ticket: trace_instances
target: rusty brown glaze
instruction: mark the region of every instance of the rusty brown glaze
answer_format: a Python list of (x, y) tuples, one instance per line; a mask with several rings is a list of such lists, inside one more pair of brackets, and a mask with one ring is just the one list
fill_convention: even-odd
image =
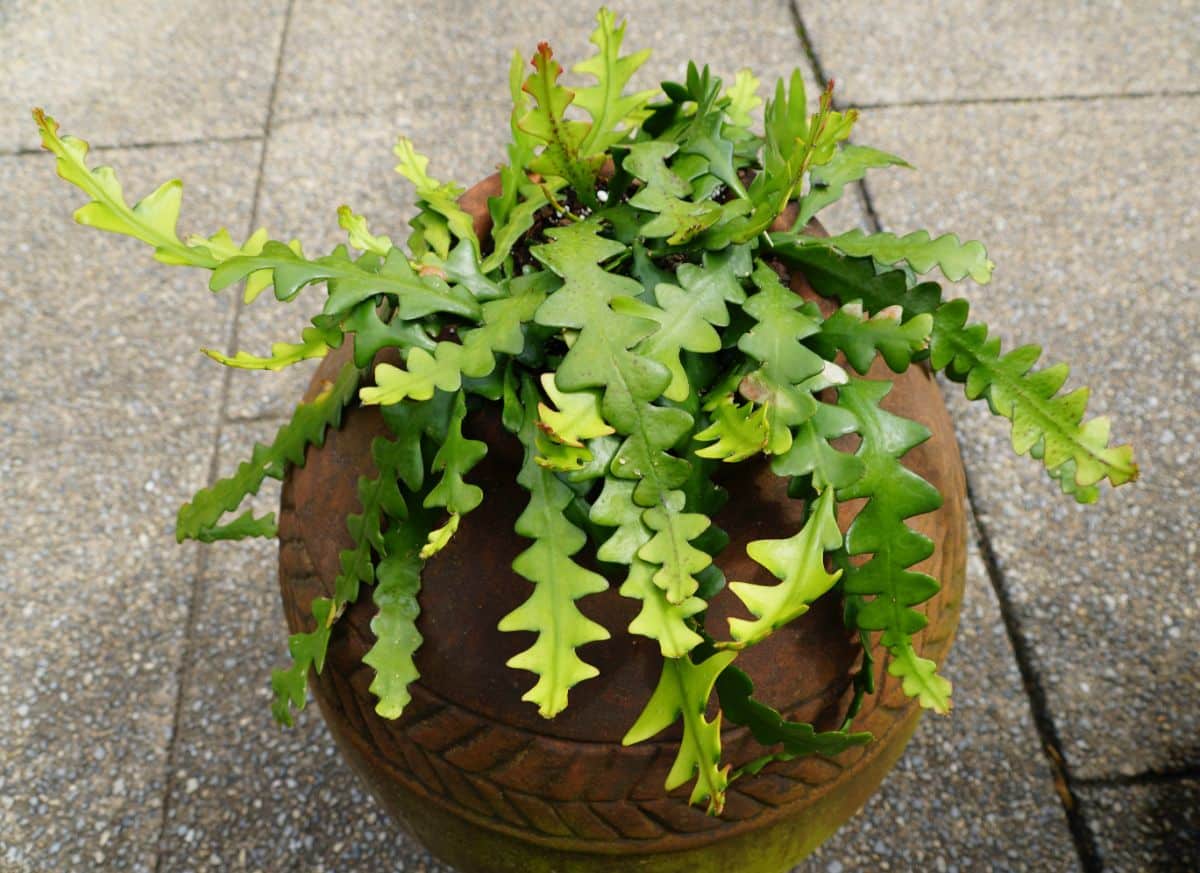
[[(498, 620), (525, 600), (531, 585), (511, 570), (511, 561), (526, 544), (512, 529), (528, 498), (516, 483), (521, 447), (491, 413), (470, 416), (465, 431), (489, 445), (489, 454), (470, 476), (487, 494), (483, 506), (464, 518), (458, 534), (423, 572), (419, 628), (425, 640), (415, 659), (421, 674), (403, 717), (391, 722), (374, 714), (370, 671), (360, 660), (373, 641), (369, 593), (349, 609), (334, 630), (324, 671), (311, 685), (337, 743), (386, 808), (435, 854), (469, 873), (614, 873), (618, 871), (779, 873), (814, 848), (864, 803), (898, 758), (921, 713), (887, 672), (887, 652), (875, 650), (879, 694), (867, 699), (854, 728), (873, 732), (876, 741), (832, 759), (815, 757), (775, 764), (731, 784), (724, 816), (714, 819), (686, 803), (686, 788), (665, 796), (663, 788), (679, 732), (628, 748), (619, 743), (656, 686), (661, 661), (655, 642), (625, 632), (638, 607), (612, 589), (579, 602), (582, 611), (612, 631), (612, 639), (583, 647), (581, 654), (601, 675), (572, 689), (569, 709), (548, 722), (520, 698), (535, 678), (504, 663), (531, 643), (531, 634), (498, 632)], [(369, 442), (386, 429), (376, 408), (355, 408), (284, 482), (280, 523), (280, 584), (290, 630), (310, 629), (310, 600), (332, 593), (339, 551), (350, 546), (345, 516), (357, 510), (356, 479), (372, 472)], [(966, 561), (965, 482), (951, 423), (936, 384), (925, 367), (914, 367), (898, 376), (882, 368), (869, 375), (896, 381), (883, 407), (923, 423), (934, 435), (904, 460), (946, 496), (942, 508), (910, 522), (938, 545), (935, 554), (918, 567), (942, 581), (942, 592), (921, 607), (930, 623), (914, 640), (918, 653), (942, 663), (949, 649), (959, 615)], [(758, 696), (794, 718), (828, 729), (841, 723), (851, 696), (850, 679), (862, 653), (840, 620), (841, 602), (831, 593), (800, 619), (739, 656), (738, 664), (754, 678)], [(728, 577), (762, 584), (776, 581), (744, 554), (749, 540), (792, 535), (800, 522), (800, 506), (764, 464), (731, 465), (722, 480), (731, 498), (716, 520), (732, 539), (719, 561)], [(734, 727), (723, 730), (724, 760), (737, 767), (763, 754), (746, 729)], [(729, 615), (746, 613), (727, 589), (713, 599), (707, 616), (711, 633), (725, 637)], [(485, 204), (495, 180), (486, 180), (464, 196), (482, 236), (488, 229)], [(346, 356), (345, 349), (323, 361), (310, 391), (333, 376)], [(793, 290), (816, 299), (800, 274), (789, 277)], [(842, 505), (840, 521), (846, 527), (858, 506)]]

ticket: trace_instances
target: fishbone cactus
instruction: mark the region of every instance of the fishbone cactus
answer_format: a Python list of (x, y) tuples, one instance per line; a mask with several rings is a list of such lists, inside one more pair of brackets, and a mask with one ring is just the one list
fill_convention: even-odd
[[(1014, 449), (1039, 459), (1062, 489), (1084, 503), (1138, 475), (1129, 446), (1110, 446), (1108, 419), (1084, 420), (1085, 389), (1058, 395), (1068, 373), (1064, 364), (1034, 371), (1041, 350), (1026, 346), (1003, 354), (985, 326), (968, 323), (968, 303), (917, 277), (937, 269), (945, 279), (989, 282), (993, 266), (981, 244), (943, 232), (810, 234), (809, 221), (873, 168), (908, 167), (900, 157), (848, 142), (858, 113), (837, 110), (827, 88), (810, 114), (800, 73), (777, 85), (763, 109), (764, 131), (751, 129), (760, 82), (743, 70), (728, 89), (708, 68), (690, 64), (683, 79), (649, 92), (628, 89), (649, 52), (622, 53), (626, 26), (601, 9), (591, 41), (597, 51), (572, 68), (581, 81), (569, 83), (548, 44), (511, 66), (511, 142), (489, 210), (493, 230), (481, 238), (453, 183), (406, 137), (396, 144), (397, 172), (415, 187), (416, 211), (406, 245), (394, 243), (346, 205), (336, 212), (348, 243), (316, 257), (260, 228), (239, 245), (227, 231), (180, 236), (182, 184), (172, 179), (131, 206), (112, 168), (90, 166), (88, 147), (38, 109), (34, 117), (61, 177), (87, 195), (76, 221), (142, 241), (163, 264), (204, 269), (213, 292), (238, 286), (247, 304), (269, 291), (282, 303), (323, 288), (308, 328), (263, 352), (205, 350), (225, 366), (274, 371), (348, 347), (350, 359), (335, 379), (229, 476), (199, 491), (178, 513), (177, 537), (205, 541), (276, 535), (275, 517), (238, 511), (267, 477), (282, 478), (355, 404), (378, 407), (390, 433), (372, 444), (373, 471), (356, 484), (361, 506), (346, 519), (352, 546), (343, 552), (333, 596), (312, 601), (312, 630), (289, 638), (290, 666), (273, 673), (274, 714), (285, 723), (305, 704), (306, 677), (323, 669), (333, 629), (348, 606), (370, 591), (375, 641), (366, 654), (379, 716), (399, 718), (420, 675), (421, 605), (441, 592), (421, 588), (422, 572), (490, 498), (472, 479), (488, 448), (473, 430), (473, 411), (491, 405), (525, 450), (516, 478), (529, 497), (512, 534), (523, 542), (511, 582), (527, 599), (500, 622), (501, 631), (532, 633), (531, 644), (508, 663), (533, 677), (523, 699), (551, 719), (584, 694), (598, 672), (588, 646), (626, 633), (648, 638), (661, 656), (661, 679), (624, 741), (639, 743), (681, 722), (682, 734), (665, 789), (692, 784), (690, 800), (719, 815), (731, 781), (798, 754), (837, 755), (872, 738), (852, 725), (860, 698), (874, 689), (869, 647), (878, 638), (905, 693), (935, 712), (950, 709), (950, 684), (912, 642), (926, 622), (920, 606), (939, 590), (939, 581), (912, 569), (936, 547), (907, 522), (941, 505), (938, 490), (904, 466), (905, 454), (929, 435), (925, 428), (881, 408), (892, 382), (864, 376), (880, 358), (895, 373), (924, 361), (1011, 422)], [(869, 646), (844, 725), (828, 732), (788, 719), (754, 696), (754, 682), (734, 661), (828, 596), (842, 600), (846, 624)], [(763, 570), (757, 582), (734, 580), (727, 587), (740, 608), (723, 639), (710, 637), (705, 611), (723, 587), (727, 536), (713, 522), (723, 497), (714, 475), (757, 457), (804, 501), (801, 525), (746, 547)], [(603, 627), (580, 604), (611, 587), (638, 605), (628, 627)], [(764, 754), (734, 770), (721, 758), (721, 719), (750, 729)], [(819, 294), (837, 303), (828, 317), (781, 282), (782, 267), (802, 271)], [(838, 528), (838, 504), (854, 500), (861, 506), (847, 530)]]

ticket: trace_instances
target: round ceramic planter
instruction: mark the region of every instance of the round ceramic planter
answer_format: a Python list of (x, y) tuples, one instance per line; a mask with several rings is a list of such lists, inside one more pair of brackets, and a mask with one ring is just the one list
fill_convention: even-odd
[[(492, 413), (469, 416), (465, 433), (488, 444), (490, 453), (470, 477), (487, 495), (444, 551), (430, 561), (423, 572), (419, 628), (425, 640), (415, 659), (420, 674), (403, 717), (390, 722), (374, 713), (371, 669), (360, 661), (372, 642), (370, 592), (349, 608), (334, 629), (323, 673), (312, 680), (313, 693), (342, 751), (384, 806), (435, 855), (467, 873), (727, 873), (782, 873), (817, 846), (860, 807), (894, 765), (916, 726), (921, 711), (887, 672), (887, 651), (875, 650), (878, 693), (867, 699), (853, 727), (873, 732), (875, 741), (834, 758), (812, 757), (777, 763), (731, 784), (723, 817), (714, 818), (687, 804), (688, 786), (666, 796), (663, 785), (679, 739), (678, 730), (628, 748), (619, 741), (645, 705), (660, 673), (658, 645), (625, 631), (638, 606), (611, 589), (580, 601), (580, 609), (612, 631), (612, 638), (580, 650), (601, 675), (572, 689), (569, 709), (549, 722), (520, 698), (535, 678), (504, 663), (530, 644), (531, 634), (498, 632), (497, 623), (528, 596), (531, 585), (511, 571), (511, 561), (527, 545), (512, 529), (528, 498), (515, 482), (522, 449)], [(368, 445), (387, 430), (377, 409), (353, 407), (321, 448), (310, 447), (304, 467), (290, 470), (282, 490), (280, 584), (290, 630), (311, 630), (310, 601), (332, 593), (340, 549), (351, 547), (344, 518), (357, 509), (356, 481), (373, 470)], [(938, 547), (919, 568), (942, 581), (942, 592), (921, 607), (930, 622), (914, 641), (919, 654), (943, 663), (957, 623), (965, 573), (965, 484), (952, 426), (936, 385), (925, 367), (913, 367), (899, 377), (883, 369), (870, 375), (897, 383), (882, 406), (928, 426), (934, 435), (904, 460), (946, 496), (942, 509), (910, 521)], [(831, 592), (800, 619), (738, 658), (756, 683), (756, 695), (792, 718), (830, 729), (841, 723), (852, 695), (849, 682), (862, 653), (841, 622), (841, 601)], [(744, 555), (746, 542), (793, 534), (800, 522), (799, 506), (763, 464), (744, 463), (720, 471), (731, 498), (716, 521), (732, 538), (720, 561), (728, 577), (759, 583), (776, 581)], [(739, 766), (763, 754), (745, 728), (727, 727), (722, 733), (725, 762)], [(711, 603), (707, 621), (713, 635), (727, 636), (727, 615), (741, 614), (739, 602), (725, 589)], [(495, 190), (491, 179), (466, 195), (481, 234), (487, 232), (485, 197)], [(309, 394), (335, 375), (348, 353), (345, 347), (322, 363)], [(801, 274), (792, 275), (792, 289), (811, 295)], [(843, 528), (859, 507), (840, 506)]]

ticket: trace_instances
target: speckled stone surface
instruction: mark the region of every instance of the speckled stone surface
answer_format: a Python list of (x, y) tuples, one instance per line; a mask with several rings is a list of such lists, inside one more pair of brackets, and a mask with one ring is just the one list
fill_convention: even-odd
[[(70, 211), (82, 201), (55, 179), (52, 158), (42, 154), (0, 158), (0, 190), (9, 206), (0, 217), (0, 235), (15, 243), (0, 263), (0, 322), (7, 338), (0, 356), (7, 378), (0, 394), (0, 638), (0, 701), (0, 870), (45, 871), (96, 869), (151, 870), (162, 812), (165, 755), (171, 733), (187, 600), (196, 569), (197, 547), (176, 545), (172, 535), (174, 508), (206, 480), (214, 443), (221, 373), (195, 350), (204, 341), (226, 342), (230, 310), (178, 270), (154, 263), (145, 248), (72, 225)], [(124, 176), (131, 192), (175, 171), (220, 180), (192, 192), (187, 215), (202, 226), (247, 209), (257, 147), (220, 144), (102, 153), (98, 157), (131, 167)]]
[(6, 431), (0, 470), (0, 498), (7, 509), (0, 530), (5, 553), (0, 616), (6, 630), (0, 645), (0, 693), (5, 713), (0, 726), (0, 869), (41, 871), (94, 869), (151, 870), (161, 815), (165, 754), (171, 731), (188, 592), (196, 570), (197, 547), (175, 545), (170, 533), (173, 508), (205, 479), (213, 430), (123, 437), (107, 444), (43, 430), (25, 421)]
[(104, 145), (171, 142), (262, 134), (287, 0), (257, 0), (252, 9), (238, 0), (175, 0), (171, 2), (81, 3), (62, 0), (14, 0), (0, 5), (0, 82), (0, 152), (38, 146), (38, 136), (28, 117), (31, 106), (41, 106), (64, 122), (88, 133), (86, 137)]
[(996, 598), (976, 548), (969, 549), (967, 585), (960, 628), (944, 673), (954, 684), (954, 707), (949, 717), (926, 715), (900, 762), (865, 808), (793, 873), (854, 873), (858, 871), (1014, 871), (1075, 871), (1080, 869), (1066, 819), (1039, 741)]
[(1050, 3), (1028, 0), (999, 3), (982, 0), (938, 0), (922, 3), (903, 0), (854, 0), (836, 3), (795, 0), (825, 74), (837, 80), (842, 98), (853, 103), (927, 102), (1084, 95), (1195, 92), (1200, 79), (1200, 7), (1192, 0), (1141, 0), (1109, 3)]
[[(588, 41), (598, 3), (537, 0), (503, 8), (467, 0), (418, 0), (399, 6), (385, 0), (355, 3), (297, 0), (283, 63), (276, 105), (277, 121), (327, 114), (365, 115), (386, 121), (435, 111), (448, 122), (467, 109), (476, 125), (487, 131), (506, 132), (510, 105), (506, 75), (515, 49), (527, 60), (540, 41), (548, 41), (565, 67), (592, 52)], [(763, 78), (789, 74), (794, 67), (809, 68), (786, 3), (781, 0), (702, 0), (687, 4), (686, 15), (674, 0), (651, 0), (637, 4), (613, 4), (617, 14), (631, 16), (624, 43), (629, 49), (652, 48), (655, 54), (635, 76), (635, 87), (653, 87), (663, 78), (682, 80), (689, 58), (707, 62), (728, 81), (738, 69), (750, 65)], [(329, 63), (330, 56), (353, 58), (352, 69)], [(370, 69), (370, 76), (353, 72)]]
[(1200, 867), (1200, 780), (1192, 778), (1129, 786), (1083, 787), (1079, 792), (1084, 810), (1096, 833), (1098, 848), (1106, 869), (1126, 873), (1191, 873)]
[[(955, 230), (986, 241), (997, 268), (991, 285), (966, 289), (977, 316), (997, 326), (1007, 345), (1041, 341), (1052, 358), (1073, 364), (1072, 384), (1092, 387), (1092, 412), (1113, 416), (1115, 438), (1135, 443), (1143, 474), (1137, 485), (1103, 493), (1098, 506), (1078, 507), (1058, 493), (1035, 462), (1011, 456), (1006, 423), (992, 420), (983, 404), (967, 404), (959, 388), (949, 392), (977, 505), (1036, 662), (1070, 767), (1078, 776), (1095, 778), (1187, 764), (1196, 759), (1195, 738), (1200, 732), (1200, 607), (1197, 596), (1200, 513), (1196, 506), (1199, 415), (1192, 401), (1200, 371), (1194, 324), (1200, 323), (1200, 278), (1195, 255), (1200, 223), (1194, 192), (1180, 182), (1179, 169), (1200, 159), (1193, 130), (1200, 99), (1173, 99), (878, 110), (865, 116), (859, 140), (908, 156), (923, 172), (882, 172), (869, 185), (878, 212), (889, 229)], [(1156, 135), (1136, 141), (1098, 136), (1097, 130), (1153, 126)]]

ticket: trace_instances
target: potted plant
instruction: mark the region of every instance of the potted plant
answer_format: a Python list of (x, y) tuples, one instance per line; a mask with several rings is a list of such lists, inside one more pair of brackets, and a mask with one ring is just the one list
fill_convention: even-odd
[[(224, 229), (209, 237), (177, 234), (182, 184), (174, 179), (130, 207), (111, 168), (87, 166), (87, 146), (35, 109), (44, 146), (56, 156), (59, 174), (89, 195), (76, 220), (148, 242), (161, 262), (207, 269), (212, 291), (239, 286), (247, 304), (267, 292), (287, 303), (312, 285), (328, 292), (299, 342), (275, 344), (269, 355), (206, 353), (228, 366), (269, 370), (324, 357), (307, 395), (272, 442), (179, 510), (177, 538), (207, 541), (279, 535), (291, 665), (272, 674), (275, 717), (288, 724), (311, 683), (337, 741), (386, 805), (437, 854), (469, 871), (782, 870), (813, 848), (861, 805), (902, 751), (922, 708), (948, 712), (951, 686), (937, 671), (956, 625), (965, 556), (962, 467), (931, 371), (940, 371), (1011, 422), (1014, 449), (1040, 460), (1065, 493), (1084, 503), (1138, 475), (1128, 446), (1111, 447), (1106, 419), (1083, 420), (1086, 390), (1059, 395), (1068, 368), (1033, 369), (1041, 350), (1029, 345), (1001, 355), (1000, 344), (927, 274), (987, 283), (993, 268), (981, 244), (923, 232), (827, 235), (814, 218), (871, 168), (906, 165), (899, 157), (848, 142), (857, 113), (834, 110), (829, 88), (810, 115), (800, 74), (776, 85), (754, 133), (759, 82), (745, 70), (729, 86), (696, 64), (659, 91), (626, 92), (647, 52), (622, 55), (623, 26), (601, 9), (592, 56), (573, 68), (591, 83), (567, 89), (549, 46), (512, 62), (512, 141), (500, 172), (467, 191), (429, 175), (427, 159), (401, 138), (398, 168), (420, 197), (406, 249), (343, 206), (337, 215), (350, 243), (317, 258), (260, 230), (240, 245)], [(281, 518), (237, 511), (268, 477), (284, 480)]]

